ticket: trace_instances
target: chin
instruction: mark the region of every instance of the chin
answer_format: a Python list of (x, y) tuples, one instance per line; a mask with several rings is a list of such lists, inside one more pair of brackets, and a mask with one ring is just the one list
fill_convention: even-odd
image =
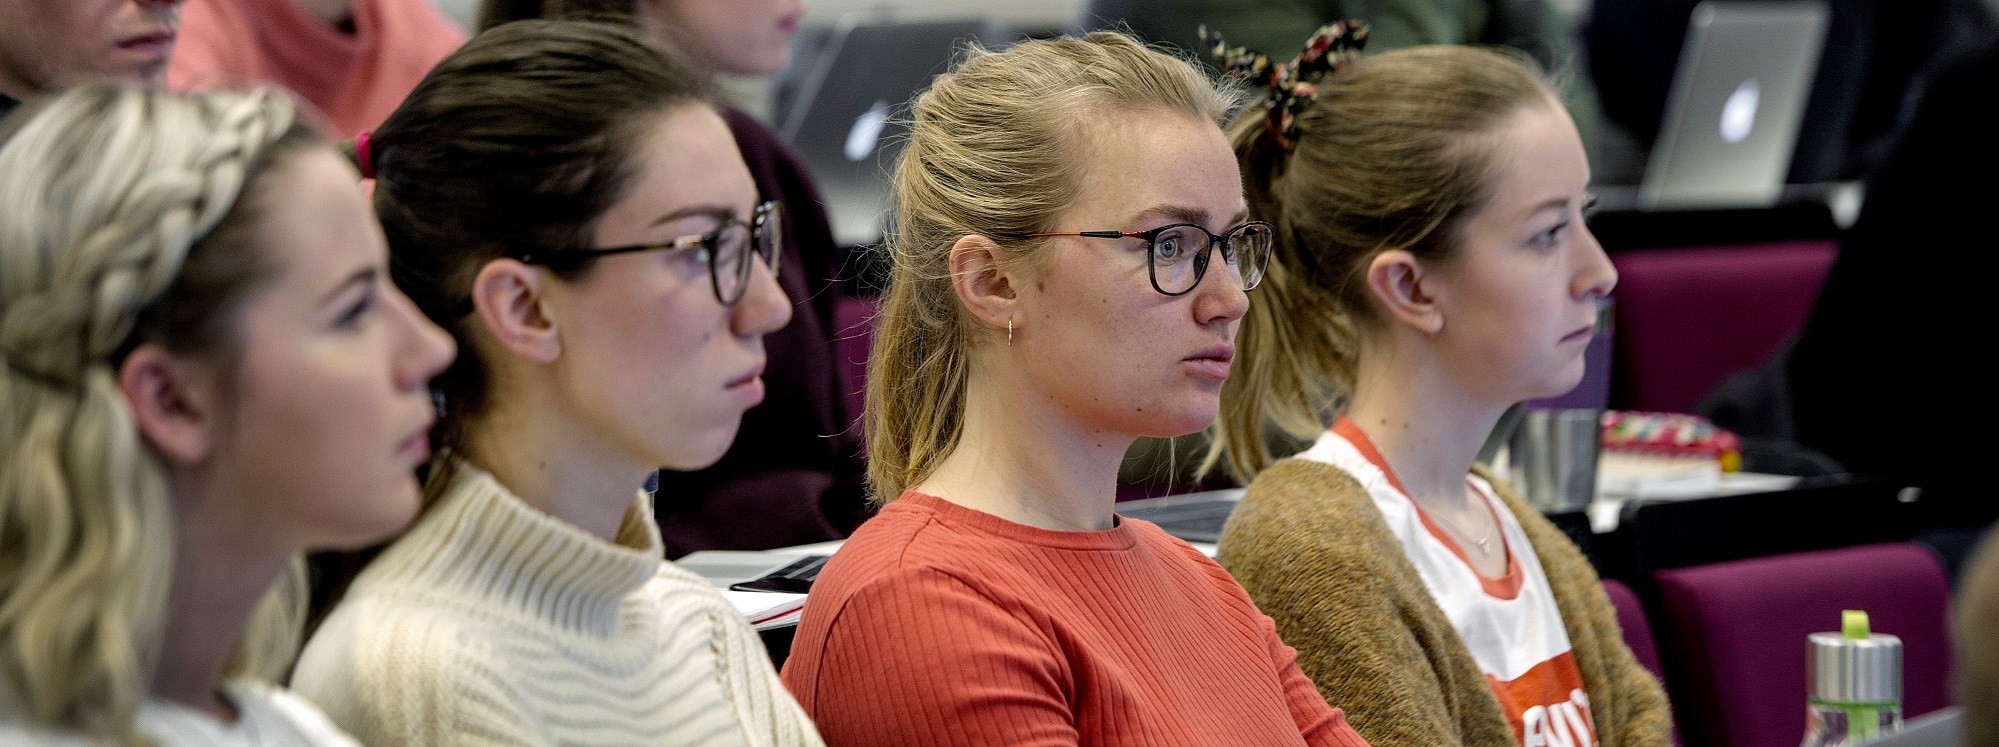
[(330, 550), (351, 551), (377, 545), (398, 536), (410, 526), (418, 513), (419, 496), (414, 484), (410, 483), (405, 490), (401, 485), (393, 495), (383, 495), (376, 504), (359, 507), (360, 511), (342, 516), (343, 522), (333, 529), (338, 533), (311, 547), (304, 548), (308, 551)]
[(1559, 397), (1569, 394), (1580, 385), (1582, 378), (1581, 372), (1571, 375), (1563, 374), (1546, 381), (1541, 386), (1533, 387), (1534, 391), (1527, 396), (1518, 399), (1524, 400), (1547, 399)]
[(675, 444), (673, 448), (657, 452), (662, 457), (655, 461), (665, 469), (684, 472), (701, 470), (714, 465), (724, 456), (733, 442), (734, 431), (732, 429), (727, 438), (717, 439), (710, 438), (692, 439)]
[(1162, 408), (1156, 411), (1148, 408), (1148, 413), (1157, 412), (1159, 417), (1149, 418), (1131, 430), (1138, 435), (1157, 438), (1170, 438), (1188, 435), (1204, 430), (1214, 423), (1218, 415), (1218, 404), (1210, 401), (1205, 406), (1192, 405), (1176, 408)]

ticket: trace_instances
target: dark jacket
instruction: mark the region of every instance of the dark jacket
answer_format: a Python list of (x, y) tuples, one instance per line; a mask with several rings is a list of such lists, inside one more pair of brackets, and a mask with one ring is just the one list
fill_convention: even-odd
[(1977, 435), (1997, 410), (1988, 367), (1973, 363), (1976, 351), (1988, 346), (1991, 309), (1975, 268), (1996, 245), (1986, 224), (1999, 193), (1990, 180), (1999, 170), (1999, 147), (1992, 143), (1986, 105), (1999, 82), (1999, 36), (1938, 75), (1895, 152), (1867, 183), (1865, 202), (1855, 226), (1848, 232), (1787, 365), (1798, 440), (1833, 457), (1854, 472), (1883, 473), (1926, 488), (1923, 502), (1935, 523), (1974, 526), (1992, 521), (1996, 506), (1989, 496), (1989, 439)]

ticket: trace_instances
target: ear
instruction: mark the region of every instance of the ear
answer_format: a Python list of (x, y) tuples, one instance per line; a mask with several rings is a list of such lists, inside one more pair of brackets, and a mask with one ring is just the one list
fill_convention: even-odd
[(219, 377), (205, 367), (175, 356), (157, 345), (141, 344), (127, 356), (117, 372), (118, 385), (132, 413), (140, 435), (158, 453), (171, 462), (181, 465), (196, 465), (206, 461), (216, 443), (217, 408), (224, 399), (216, 389)]
[(951, 248), (948, 260), (953, 286), (958, 298), (974, 316), (993, 328), (1006, 329), (1011, 324), (1017, 328), (1023, 320), (1018, 318), (1018, 302), (1015, 280), (1010, 274), (1012, 267), (1007, 264), (1005, 250), (987, 236), (967, 235), (959, 239)]
[(554, 314), (545, 296), (548, 289), (548, 274), (514, 259), (496, 259), (484, 265), (473, 280), (472, 300), (476, 316), (497, 341), (518, 355), (539, 363), (551, 363), (561, 356), (561, 341)]
[(1435, 334), (1443, 329), (1444, 319), (1442, 309), (1429, 285), (1434, 285), (1436, 278), (1413, 254), (1405, 250), (1392, 250), (1378, 253), (1370, 262), (1366, 272), (1366, 283), (1369, 291), (1382, 306), (1387, 319), (1407, 325), (1426, 334)]

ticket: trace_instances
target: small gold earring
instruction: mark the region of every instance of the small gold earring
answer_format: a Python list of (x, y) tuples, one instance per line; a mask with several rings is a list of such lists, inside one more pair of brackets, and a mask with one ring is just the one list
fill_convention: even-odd
[(1014, 328), (1013, 320), (1009, 317), (1007, 330), (1008, 332), (1008, 344), (1010, 348), (1013, 343), (1014, 335), (1013, 326)]

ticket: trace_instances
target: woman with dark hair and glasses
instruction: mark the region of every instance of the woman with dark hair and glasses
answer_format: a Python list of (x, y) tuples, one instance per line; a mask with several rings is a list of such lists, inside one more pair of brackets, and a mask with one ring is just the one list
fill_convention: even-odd
[[(874, 278), (856, 275), (861, 265), (849, 266), (849, 251), (836, 242), (820, 191), (802, 159), (775, 130), (735, 106), (719, 107), (763, 199), (785, 201), (784, 271), (778, 282), (793, 302), (791, 323), (764, 338), (770, 362), (765, 403), (747, 412), (732, 447), (715, 464), (699, 470), (662, 469), (654, 504), (669, 559), (704, 550), (751, 550), (813, 543), (846, 537), (868, 516), (858, 408), (849, 405), (856, 382), (845, 381), (837, 341), (862, 332), (838, 323), (843, 295), (866, 289)], [(803, 11), (802, 0), (484, 0), (479, 24), (482, 29), (521, 19), (583, 17), (627, 24), (702, 74), (759, 78), (773, 75), (788, 64), (792, 39)]]
[(1271, 227), (1246, 220), (1240, 175), (1219, 124), (1232, 100), (1191, 64), (1114, 33), (1021, 43), (1003, 52), (976, 51), (915, 101), (912, 134), (894, 176), (898, 231), (889, 244), (893, 273), (870, 364), (867, 411), (871, 488), (885, 507), (846, 543), (819, 575), (786, 666), (786, 683), (832, 744), (1015, 745), (1359, 745), (1363, 743), (1299, 669), (1269, 620), (1219, 565), (1150, 523), (1117, 517), (1114, 508), (1117, 467), (1135, 438), (1196, 432), (1214, 421), (1237, 330), (1270, 254)]
[(302, 654), (293, 685), (365, 743), (690, 744), (818, 745), (811, 724), (784, 691), (754, 630), (706, 581), (666, 561), (643, 482), (660, 465), (691, 469), (713, 463), (730, 445), (744, 410), (762, 400), (763, 336), (786, 322), (790, 305), (774, 280), (780, 207), (760, 203), (751, 177), (698, 79), (621, 25), (525, 20), (484, 32), (434, 70), (403, 105), (356, 149), (377, 180), (375, 203), (388, 237), (394, 278), (425, 313), (456, 336), (464, 355), (433, 384), (442, 408), (425, 485), (425, 514), (359, 574)]

